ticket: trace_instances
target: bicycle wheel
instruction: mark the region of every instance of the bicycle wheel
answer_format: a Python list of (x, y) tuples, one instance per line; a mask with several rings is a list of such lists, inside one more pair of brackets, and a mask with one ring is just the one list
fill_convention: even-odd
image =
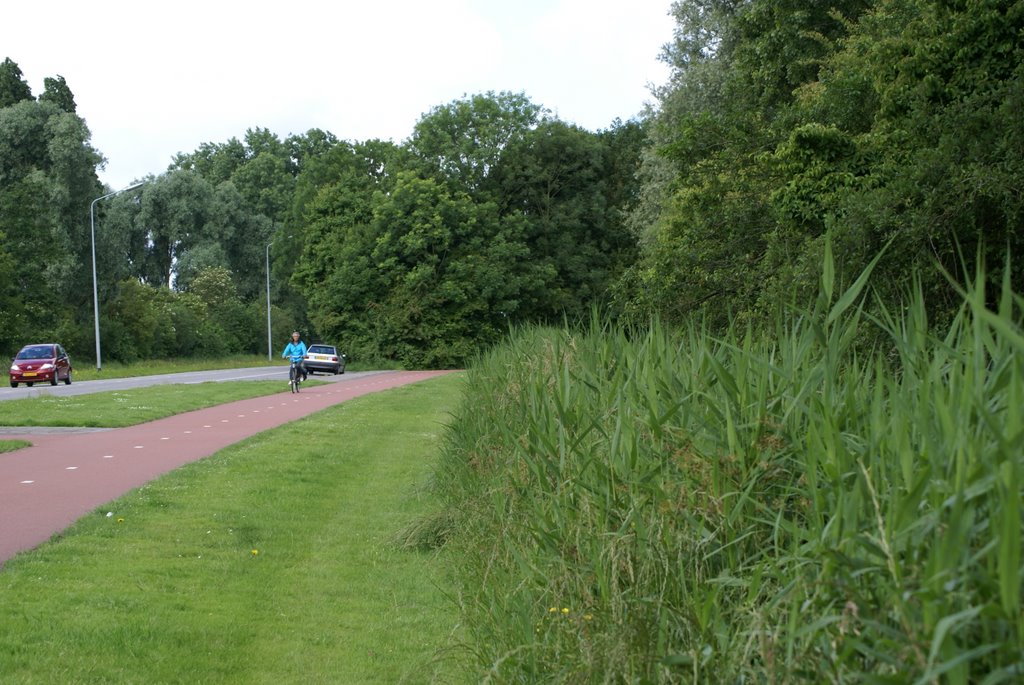
[(298, 371), (295, 365), (291, 365), (289, 373), (289, 379), (290, 389), (292, 393), (298, 393)]

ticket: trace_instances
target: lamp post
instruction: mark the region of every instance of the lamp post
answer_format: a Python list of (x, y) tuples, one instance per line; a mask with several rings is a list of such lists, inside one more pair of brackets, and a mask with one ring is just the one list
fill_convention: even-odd
[(97, 202), (127, 191), (136, 189), (144, 185), (143, 181), (104, 195), (93, 200), (90, 206), (91, 246), (93, 291), (96, 364), (97, 373), (101, 370), (101, 351), (97, 284), (94, 210)]
[(268, 347), (268, 361), (269, 363), (272, 359), (271, 319), (270, 298), (270, 276), (269, 253), (269, 247), (273, 244), (273, 240), (266, 245), (266, 287), (267, 309), (267, 325)]
[[(267, 319), (268, 355), (268, 362), (272, 360), (272, 344), (271, 321), (270, 283), (269, 247), (275, 242), (271, 240), (266, 246), (266, 297)], [(292, 234), (285, 237), (290, 239)]]

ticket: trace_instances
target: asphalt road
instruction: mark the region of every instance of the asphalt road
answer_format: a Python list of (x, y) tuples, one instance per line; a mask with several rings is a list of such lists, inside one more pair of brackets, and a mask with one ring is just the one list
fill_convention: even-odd
[[(62, 382), (52, 387), (48, 382), (35, 384), (32, 388), (22, 385), (17, 388), (11, 388), (6, 382), (0, 389), (0, 401), (43, 396), (68, 396), (145, 387), (163, 384), (196, 384), (208, 382), (221, 382), (255, 380), (280, 380), (284, 388), (288, 377), (288, 364), (275, 367), (262, 367), (209, 371), (202, 371), (123, 378), (83, 381), (74, 380), (71, 385), (66, 385)], [(311, 379), (329, 382), (345, 382), (384, 372), (378, 371), (366, 371), (362, 372), (348, 372), (338, 375), (321, 374), (309, 375)]]

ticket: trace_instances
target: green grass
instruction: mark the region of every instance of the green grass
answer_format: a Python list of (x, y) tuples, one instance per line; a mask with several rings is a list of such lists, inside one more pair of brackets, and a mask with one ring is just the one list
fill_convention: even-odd
[(10, 560), (0, 575), (0, 679), (5, 683), (241, 683), (412, 683), (453, 682), (454, 665), (443, 654), (457, 619), (445, 594), (445, 562), (438, 554), (402, 550), (393, 542), (400, 531), (432, 507), (426, 486), (441, 432), (459, 396), (460, 378), (449, 376), (359, 398), (258, 436), (176, 471), (86, 516), (57, 540)]
[[(856, 305), (863, 279), (846, 291), (833, 290), (831, 263), (825, 263), (821, 295), (812, 309), (781, 318), (767, 336), (739, 328), (715, 336), (698, 323), (678, 332), (654, 324), (643, 330), (626, 330), (597, 320), (583, 330), (523, 330), (468, 369), (466, 397), (454, 418), (436, 480), (447, 506), (436, 518), (448, 521), (449, 554), (459, 562), (459, 596), (479, 679), (503, 683), (987, 683), (1021, 682), (1024, 671), (1024, 615), (1021, 604), (1024, 474), (1024, 300), (1006, 285), (988, 309), (981, 268), (950, 328), (930, 330), (921, 292), (911, 293), (906, 310), (869, 320)], [(880, 332), (875, 350), (858, 345), (867, 327)]]
[(162, 360), (158, 359), (130, 363), (112, 362), (104, 362), (101, 371), (97, 372), (94, 362), (82, 359), (74, 360), (74, 380), (80, 381), (134, 377), (148, 375), (158, 375), (199, 371), (282, 365), (284, 361), (276, 358), (272, 361), (268, 361), (265, 355), (241, 355), (219, 358), (191, 358)]
[[(104, 362), (101, 371), (97, 372), (94, 364), (86, 360), (75, 360), (74, 371), (74, 381), (81, 381), (109, 379), (200, 371), (271, 366), (281, 366), (287, 375), (287, 363), (276, 355), (270, 362), (265, 355), (239, 355), (225, 358), (192, 358), (165, 360), (148, 360), (126, 364), (118, 362)], [(353, 372), (385, 368), (385, 365), (373, 366), (358, 362), (351, 362), (346, 365), (346, 370)]]
[(0, 439), (0, 453), (14, 451), (28, 446), (32, 443), (22, 440), (4, 440)]
[[(183, 385), (157, 385), (144, 388), (69, 396), (44, 396), (0, 402), (0, 426), (36, 426), (123, 427), (224, 403), (288, 391), (280, 381), (241, 381), (237, 382), (217, 382)], [(310, 380), (306, 384), (317, 384), (323, 382)]]

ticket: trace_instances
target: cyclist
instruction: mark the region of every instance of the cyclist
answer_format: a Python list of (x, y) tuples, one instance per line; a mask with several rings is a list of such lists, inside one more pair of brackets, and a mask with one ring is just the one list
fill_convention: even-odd
[(296, 331), (291, 334), (291, 339), (284, 349), (281, 356), (283, 358), (288, 358), (293, 362), (297, 362), (299, 371), (302, 373), (302, 381), (305, 382), (307, 378), (307, 373), (303, 361), (307, 349), (305, 343), (300, 340), (300, 332)]

